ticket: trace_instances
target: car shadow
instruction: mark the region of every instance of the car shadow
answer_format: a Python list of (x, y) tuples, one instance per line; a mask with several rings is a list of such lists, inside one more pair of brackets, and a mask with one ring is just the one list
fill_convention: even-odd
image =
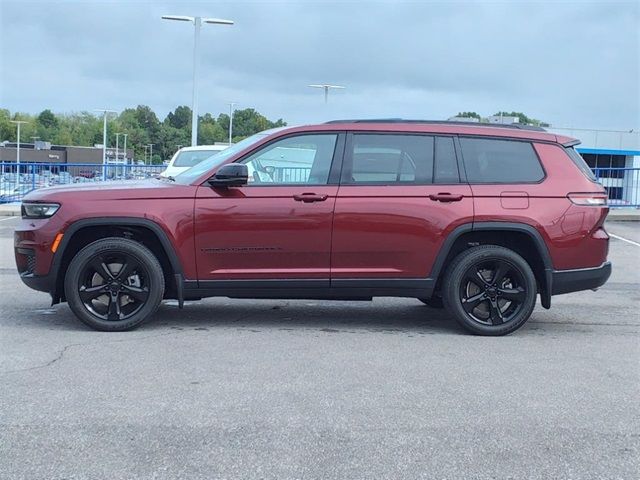
[[(212, 330), (221, 328), (250, 329), (254, 331), (299, 331), (312, 330), (327, 333), (362, 333), (369, 332), (419, 334), (466, 334), (444, 310), (431, 308), (414, 299), (377, 299), (373, 302), (354, 302), (291, 300), (258, 300), (215, 298), (186, 303), (183, 309), (179, 309), (176, 301), (164, 301), (152, 318), (137, 328), (138, 332), (156, 333), (168, 330)], [(65, 303), (53, 307), (34, 310), (36, 317), (28, 323), (31, 328), (46, 328), (51, 330), (92, 331), (76, 318)]]

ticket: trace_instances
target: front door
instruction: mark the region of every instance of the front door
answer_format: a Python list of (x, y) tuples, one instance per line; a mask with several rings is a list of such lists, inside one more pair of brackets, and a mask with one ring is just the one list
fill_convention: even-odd
[(341, 279), (425, 279), (429, 277), (435, 259), (446, 237), (457, 225), (473, 222), (473, 198), (469, 185), (461, 182), (456, 154), (455, 137), (414, 134), (390, 134), (354, 133), (347, 138), (341, 184), (335, 206), (332, 254), (332, 286), (342, 285)]
[(261, 280), (316, 279), (314, 286), (329, 285), (331, 237), (333, 213), (338, 186), (328, 184), (333, 160), (342, 153), (337, 147), (339, 135), (334, 133), (316, 134), (300, 134), (277, 139), (240, 160), (249, 167), (249, 183), (243, 187), (215, 188), (204, 185), (198, 189), (195, 205), (195, 243), (198, 277), (200, 281), (227, 280)]

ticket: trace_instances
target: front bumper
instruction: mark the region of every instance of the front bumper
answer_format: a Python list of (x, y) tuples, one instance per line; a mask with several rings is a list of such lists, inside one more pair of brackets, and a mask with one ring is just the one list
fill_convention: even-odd
[(606, 283), (611, 274), (612, 268), (611, 262), (604, 262), (601, 266), (597, 267), (581, 269), (552, 271), (552, 295), (556, 295), (591, 289), (596, 289)]
[(53, 294), (55, 290), (55, 283), (50, 275), (41, 275), (25, 274), (21, 274), (20, 277), (24, 284), (30, 288), (35, 290), (49, 293)]

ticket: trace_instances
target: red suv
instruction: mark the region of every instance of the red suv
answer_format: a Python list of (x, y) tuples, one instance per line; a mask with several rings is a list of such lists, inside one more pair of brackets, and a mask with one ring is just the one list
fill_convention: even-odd
[(576, 140), (529, 127), (394, 120), (346, 120), (317, 125), (276, 129), (251, 136), (174, 178), (44, 188), (28, 194), (22, 205), (22, 222), (15, 232), (15, 254), (20, 277), (29, 287), (50, 293), (54, 304), (65, 300), (80, 320), (98, 330), (117, 331), (131, 329), (152, 316), (162, 299), (190, 300), (208, 297), (367, 300), (377, 296), (414, 297), (435, 308), (444, 306), (463, 327), (476, 334), (503, 335), (520, 328), (532, 314), (538, 293), (542, 306), (549, 309), (552, 295), (600, 287), (609, 278), (608, 236), (602, 225), (608, 212), (606, 192), (574, 149)]

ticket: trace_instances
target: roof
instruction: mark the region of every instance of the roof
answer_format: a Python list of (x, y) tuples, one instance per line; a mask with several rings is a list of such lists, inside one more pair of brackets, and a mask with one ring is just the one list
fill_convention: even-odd
[(291, 133), (307, 131), (328, 131), (345, 130), (352, 131), (422, 133), (438, 134), (483, 136), (535, 140), (558, 143), (566, 146), (579, 144), (579, 141), (574, 138), (553, 134), (539, 127), (520, 125), (483, 124), (483, 123), (393, 119), (365, 119), (363, 120), (335, 120), (322, 124), (293, 127), (285, 127), (281, 130)]
[(196, 146), (186, 146), (181, 148), (180, 150), (183, 151), (196, 151), (217, 150), (223, 150), (229, 147), (227, 146), (229, 145), (198, 145)]

